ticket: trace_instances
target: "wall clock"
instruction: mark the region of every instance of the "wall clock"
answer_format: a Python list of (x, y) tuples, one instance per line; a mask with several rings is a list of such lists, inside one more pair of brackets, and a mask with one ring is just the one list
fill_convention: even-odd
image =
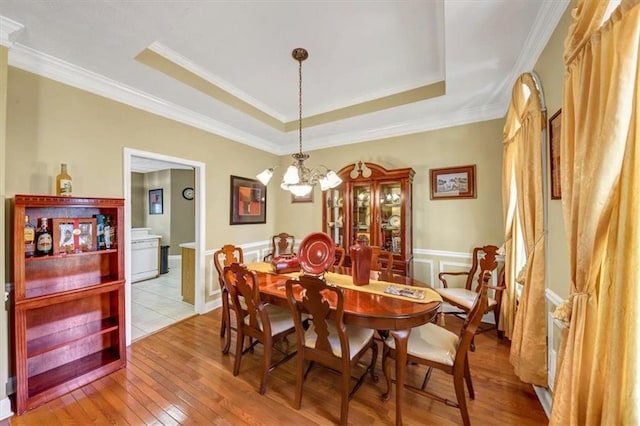
[(194, 189), (189, 187), (183, 189), (182, 194), (183, 197), (188, 200), (193, 200), (194, 196)]

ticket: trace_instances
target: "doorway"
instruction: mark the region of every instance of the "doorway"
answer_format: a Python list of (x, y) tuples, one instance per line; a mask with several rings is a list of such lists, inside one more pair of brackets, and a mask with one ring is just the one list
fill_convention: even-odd
[[(192, 169), (194, 174), (194, 194), (195, 212), (194, 210), (195, 234), (194, 242), (195, 248), (195, 298), (193, 308), (194, 313), (202, 313), (204, 308), (204, 237), (205, 233), (204, 216), (204, 195), (205, 167), (203, 163), (156, 153), (124, 148), (123, 174), (125, 205), (125, 271), (126, 283), (125, 290), (126, 336), (126, 344), (130, 345), (133, 337), (132, 328), (132, 304), (133, 286), (140, 283), (132, 283), (131, 255), (132, 233), (132, 172), (155, 169)], [(180, 264), (178, 256), (168, 256), (169, 268), (173, 267), (173, 271), (148, 282), (142, 282), (146, 285), (136, 287), (136, 294), (140, 294), (139, 290), (144, 287), (146, 291), (151, 291), (148, 297), (158, 298), (159, 303), (169, 303), (161, 298), (160, 294), (169, 283), (174, 286), (178, 284), (180, 279)]]

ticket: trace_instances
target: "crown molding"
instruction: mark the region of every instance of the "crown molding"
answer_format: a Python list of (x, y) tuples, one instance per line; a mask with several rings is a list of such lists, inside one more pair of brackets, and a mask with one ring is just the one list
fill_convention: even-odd
[[(503, 104), (493, 104), (459, 110), (454, 114), (448, 112), (437, 115), (431, 114), (428, 121), (420, 120), (409, 121), (388, 126), (347, 133), (343, 133), (319, 138), (305, 138), (306, 151), (315, 150), (344, 145), (373, 141), (386, 138), (397, 137), (462, 125), (502, 118), (506, 115)], [(296, 150), (284, 152), (289, 155)]]
[[(15, 67), (116, 101), (241, 143), (277, 155), (287, 155), (295, 151), (294, 146), (287, 147), (267, 141), (172, 103), (120, 83), (83, 68), (19, 44), (14, 43), (9, 53), (9, 64)], [(439, 117), (431, 115), (428, 122), (420, 120), (402, 123), (392, 126), (340, 134), (317, 139), (305, 140), (305, 145), (313, 150), (404, 135), (504, 117), (504, 107), (492, 105), (459, 111), (455, 116), (448, 114)]]
[(556, 28), (570, 0), (558, 0), (556, 1), (546, 1), (542, 3), (535, 20), (532, 26), (532, 30), (529, 34), (518, 57), (512, 70), (503, 81), (496, 92), (499, 97), (499, 103), (504, 105), (504, 113), (506, 113), (512, 93), (511, 89), (515, 81), (521, 74), (532, 70)]
[(0, 45), (8, 47), (12, 47), (13, 43), (12, 39), (15, 35), (15, 33), (23, 29), (24, 25), (5, 17), (0, 14)]
[(9, 64), (15, 67), (113, 100), (209, 132), (264, 151), (271, 152), (277, 151), (278, 146), (248, 133), (239, 130), (203, 115), (162, 99), (141, 91), (54, 57), (19, 44), (15, 42), (9, 52)]

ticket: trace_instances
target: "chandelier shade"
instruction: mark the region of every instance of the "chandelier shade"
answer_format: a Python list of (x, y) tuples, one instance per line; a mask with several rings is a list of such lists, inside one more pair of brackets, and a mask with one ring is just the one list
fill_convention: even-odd
[[(337, 187), (342, 183), (342, 179), (333, 171), (321, 165), (322, 169), (310, 169), (305, 165), (305, 161), (309, 158), (308, 154), (303, 153), (302, 148), (302, 62), (308, 58), (308, 52), (302, 48), (297, 48), (292, 51), (292, 56), (299, 64), (299, 83), (298, 87), (299, 113), (298, 119), (299, 129), (299, 152), (292, 154), (293, 162), (287, 168), (284, 174), (280, 187), (284, 190), (290, 191), (294, 196), (305, 196), (312, 192), (315, 186), (319, 185), (322, 191)], [(267, 185), (273, 176), (275, 167), (264, 169), (256, 176), (261, 183)]]

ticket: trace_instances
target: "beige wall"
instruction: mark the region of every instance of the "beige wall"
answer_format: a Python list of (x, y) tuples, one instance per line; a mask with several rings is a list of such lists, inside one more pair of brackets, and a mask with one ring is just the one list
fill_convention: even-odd
[(74, 196), (110, 196), (121, 197), (123, 193), (123, 148), (127, 147), (202, 162), (206, 168), (206, 248), (211, 249), (232, 241), (239, 244), (265, 239), (273, 233), (275, 197), (269, 198), (267, 224), (239, 226), (229, 226), (229, 178), (231, 174), (250, 177), (263, 168), (278, 162), (278, 157), (264, 152), (188, 126), (10, 67), (8, 75), (8, 108), (6, 193), (9, 198), (18, 193), (53, 194), (53, 183), (61, 162), (66, 162), (74, 181)]
[(131, 173), (131, 228), (139, 228), (144, 227), (146, 214), (145, 205), (146, 192), (144, 184), (144, 173)]
[[(395, 138), (356, 144), (310, 152), (309, 165), (323, 165), (336, 170), (360, 160), (377, 163), (388, 169), (410, 167), (416, 171), (413, 188), (414, 247), (418, 249), (446, 251), (470, 252), (473, 246), (490, 243), (500, 245), (503, 241), (501, 195), (502, 131), (504, 120), (492, 120)], [(429, 168), (476, 164), (477, 199), (430, 200)], [(313, 204), (303, 203), (292, 204), (289, 198), (281, 198), (275, 227), (300, 237), (322, 228), (322, 194), (317, 188)], [(275, 182), (269, 186), (272, 191), (277, 190), (278, 180), (274, 177)]]
[(149, 228), (151, 233), (162, 237), (161, 242), (162, 245), (171, 245), (171, 209), (170, 209), (172, 197), (171, 190), (171, 171), (168, 169), (155, 172), (145, 173), (145, 186), (147, 194), (149, 190), (162, 189), (163, 205), (163, 210), (162, 214), (149, 214), (149, 197), (145, 196), (145, 205), (144, 209), (146, 218), (144, 227)]
[[(560, 109), (562, 102), (562, 87), (564, 71), (563, 55), (564, 41), (570, 24), (572, 5), (569, 5), (534, 68), (535, 72), (539, 75), (544, 92), (548, 119)], [(569, 295), (569, 262), (561, 200), (552, 200), (548, 198), (548, 287), (563, 299)], [(550, 184), (549, 166), (547, 167), (547, 180)]]
[(181, 195), (184, 188), (189, 187), (194, 188), (194, 170), (189, 170), (171, 169), (171, 194), (172, 194), (170, 211), (171, 229), (171, 243), (169, 251), (169, 255), (178, 255), (182, 252), (178, 244), (195, 241), (195, 200), (187, 200)]

